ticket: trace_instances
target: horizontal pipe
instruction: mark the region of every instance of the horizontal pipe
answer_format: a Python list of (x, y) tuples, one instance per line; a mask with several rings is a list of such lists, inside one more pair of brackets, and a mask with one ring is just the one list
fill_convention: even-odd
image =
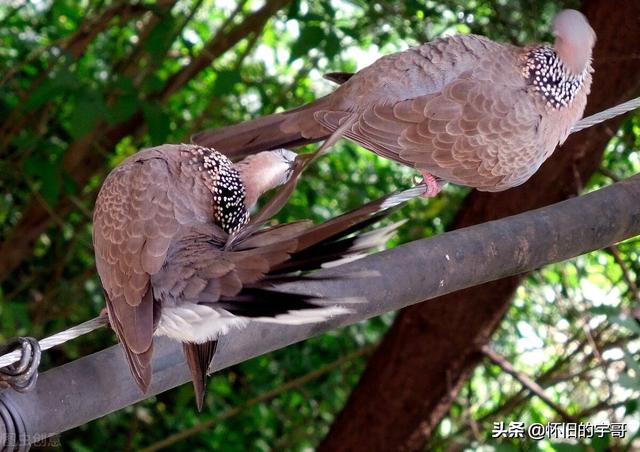
[[(333, 329), (452, 292), (568, 259), (640, 234), (640, 174), (626, 180), (586, 195), (518, 215), (411, 242), (339, 267), (323, 270), (317, 274), (325, 276), (365, 273), (370, 276), (350, 279), (327, 279), (289, 283), (283, 286), (286, 290), (304, 291), (327, 297), (364, 297), (369, 301), (351, 306), (354, 313), (333, 318), (323, 323), (295, 326), (255, 323), (242, 330), (233, 331), (221, 339), (212, 367), (216, 371)], [(40, 439), (65, 431), (186, 382), (190, 379), (179, 344), (166, 338), (155, 338), (153, 382), (148, 393), (143, 395), (134, 383), (119, 346), (114, 346), (43, 373), (33, 391), (21, 394), (9, 389), (0, 394), (0, 446), (3, 425), (23, 431), (23, 437)], [(11, 412), (12, 420), (7, 420), (7, 412)]]

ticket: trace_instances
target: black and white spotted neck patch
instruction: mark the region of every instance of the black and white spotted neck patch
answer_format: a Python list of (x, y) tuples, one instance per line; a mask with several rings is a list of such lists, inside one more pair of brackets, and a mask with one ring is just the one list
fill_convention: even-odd
[(206, 184), (211, 191), (213, 200), (214, 220), (224, 231), (230, 234), (236, 232), (249, 221), (249, 212), (245, 205), (246, 190), (239, 173), (227, 157), (211, 148), (196, 146), (190, 146), (192, 157), (192, 163), (196, 165), (197, 169), (202, 172)]
[(523, 74), (530, 84), (534, 86), (534, 90), (540, 93), (544, 96), (548, 105), (558, 110), (569, 105), (583, 85), (586, 71), (577, 76), (571, 74), (553, 48), (549, 46), (542, 46), (533, 49), (527, 54)]

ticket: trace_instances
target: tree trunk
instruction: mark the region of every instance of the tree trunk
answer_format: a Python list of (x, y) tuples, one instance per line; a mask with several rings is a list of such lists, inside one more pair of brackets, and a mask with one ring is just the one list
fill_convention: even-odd
[[(460, 388), (482, 357), (479, 348), (488, 341), (508, 308), (522, 277), (511, 277), (450, 294), (403, 310), (371, 359), (360, 381), (320, 447), (320, 451), (351, 450), (421, 450), (439, 422), (447, 413)], [(473, 192), (467, 197), (451, 227), (455, 229), (492, 220), (547, 205), (576, 195), (593, 172), (598, 169), (605, 146), (624, 119), (620, 117), (573, 135), (525, 185), (500, 193)], [(626, 0), (616, 3), (614, 9), (608, 0), (584, 1), (583, 10), (598, 35), (594, 56), (595, 75), (586, 114), (592, 114), (640, 94), (640, 61), (637, 57), (637, 44), (640, 40), (640, 1)]]

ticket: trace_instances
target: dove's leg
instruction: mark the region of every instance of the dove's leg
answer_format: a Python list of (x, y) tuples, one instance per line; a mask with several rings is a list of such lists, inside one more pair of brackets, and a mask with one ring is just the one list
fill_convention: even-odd
[(446, 182), (434, 176), (428, 172), (424, 170), (419, 170), (422, 176), (422, 180), (421, 183), (425, 185), (426, 189), (424, 194), (422, 196), (427, 198), (434, 197), (439, 194), (443, 186), (446, 185)]

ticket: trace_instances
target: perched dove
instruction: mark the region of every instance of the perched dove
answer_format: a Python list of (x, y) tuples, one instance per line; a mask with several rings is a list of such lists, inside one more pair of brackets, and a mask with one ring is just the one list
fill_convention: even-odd
[[(345, 304), (351, 300), (319, 299), (303, 293), (285, 293), (278, 290), (277, 283), (294, 278), (306, 278), (298, 272), (316, 269), (331, 261), (362, 253), (385, 242), (395, 225), (352, 237), (348, 235), (374, 222), (393, 206), (408, 198), (406, 194), (376, 201), (317, 226), (305, 221), (264, 228), (260, 226), (281, 208), (292, 191), (297, 177), (312, 159), (286, 150), (262, 152), (235, 164), (215, 150), (193, 145), (164, 145), (142, 151), (128, 158), (112, 171), (102, 186), (96, 202), (93, 221), (93, 238), (97, 269), (104, 289), (110, 323), (121, 342), (134, 379), (144, 392), (151, 382), (151, 363), (154, 335), (165, 335), (182, 342), (196, 393), (198, 410), (202, 407), (205, 390), (206, 376), (219, 336), (253, 321), (292, 324), (316, 322), (347, 311), (335, 303)], [(262, 193), (281, 184), (285, 184), (250, 222), (248, 211)]]
[(314, 142), (335, 134), (346, 137), (381, 156), (415, 168), (423, 174), (429, 196), (436, 194), (443, 182), (448, 181), (486, 191), (501, 191), (524, 183), (566, 138), (572, 127), (582, 116), (592, 80), (591, 54), (596, 37), (585, 17), (575, 10), (564, 10), (553, 21), (554, 45), (536, 44), (522, 48), (494, 42), (484, 37), (469, 35), (442, 38), (418, 47), (386, 56), (354, 74), (330, 73), (327, 78), (342, 84), (333, 93), (303, 107), (236, 125), (202, 132), (191, 138), (194, 143), (214, 147), (234, 159), (253, 152)]

